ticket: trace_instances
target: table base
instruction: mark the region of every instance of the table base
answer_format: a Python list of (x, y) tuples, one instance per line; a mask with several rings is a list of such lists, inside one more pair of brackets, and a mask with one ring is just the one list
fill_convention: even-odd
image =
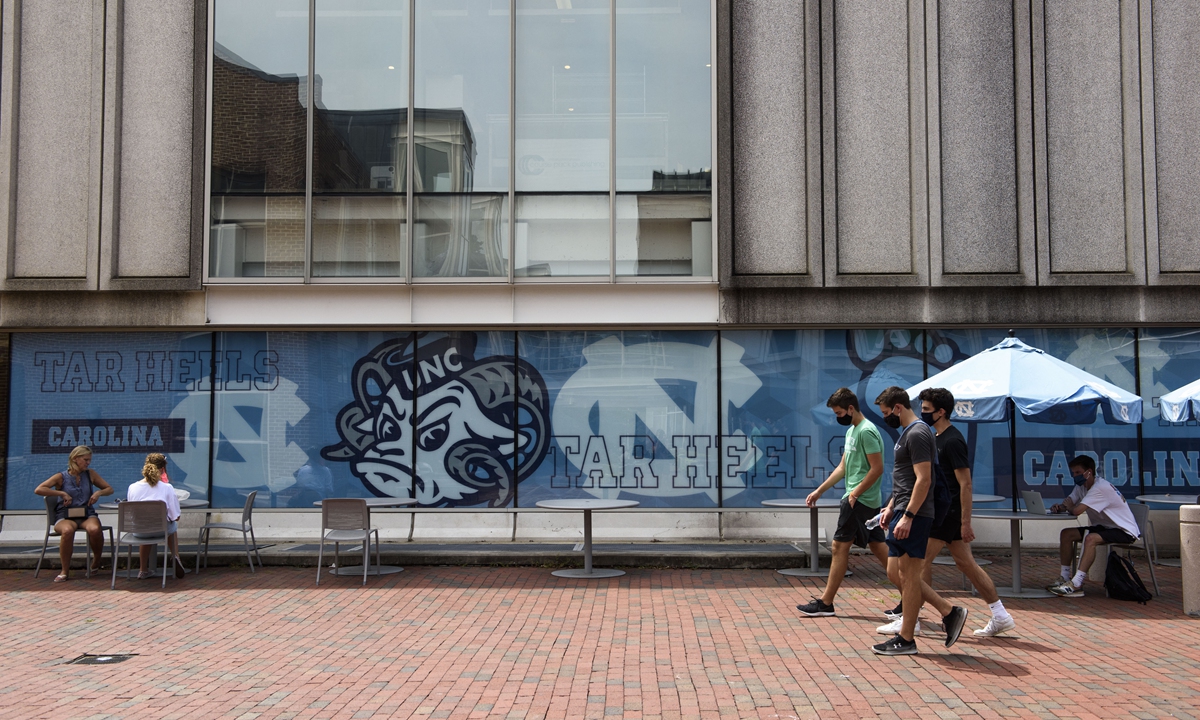
[(1160, 559), (1155, 562), (1156, 565), (1167, 567), (1181, 568), (1181, 559)]
[(1022, 588), (1019, 590), (1015, 590), (1010, 586), (996, 586), (996, 592), (1000, 597), (1009, 598), (1041, 599), (1046, 598), (1057, 597), (1052, 593), (1044, 589)]
[[(778, 573), (786, 576), (799, 577), (828, 577), (829, 573), (829, 569), (818, 569), (814, 570), (810, 568), (788, 568), (777, 570)], [(853, 576), (853, 570), (847, 570), (843, 577), (849, 577)]]
[(614, 569), (594, 568), (590, 570), (578, 568), (555, 570), (551, 574), (557, 577), (577, 579), (594, 579), (618, 577), (626, 574), (625, 571)]
[[(393, 574), (404, 571), (402, 567), (386, 565), (369, 565), (366, 574), (368, 576), (373, 576)], [(339, 566), (330, 570), (331, 573), (338, 576), (357, 576), (361, 577), (363, 574), (363, 565), (357, 565), (355, 566)]]

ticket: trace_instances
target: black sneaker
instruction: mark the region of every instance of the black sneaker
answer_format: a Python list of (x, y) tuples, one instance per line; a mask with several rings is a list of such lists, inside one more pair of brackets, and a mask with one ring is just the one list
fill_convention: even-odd
[(833, 604), (825, 604), (818, 598), (814, 597), (809, 603), (802, 605), (798, 605), (797, 609), (803, 614), (810, 617), (825, 617), (836, 616)]
[(967, 615), (967, 611), (963, 608), (959, 606), (953, 606), (949, 614), (944, 617), (942, 625), (946, 635), (945, 647), (949, 648), (958, 640), (966, 621)]
[(893, 620), (902, 617), (902, 603), (898, 603), (894, 608), (884, 611), (883, 614), (888, 618)]
[(872, 650), (875, 654), (891, 656), (902, 655), (914, 655), (918, 654), (917, 646), (914, 640), (905, 640), (898, 634), (891, 639), (879, 644), (872, 646)]

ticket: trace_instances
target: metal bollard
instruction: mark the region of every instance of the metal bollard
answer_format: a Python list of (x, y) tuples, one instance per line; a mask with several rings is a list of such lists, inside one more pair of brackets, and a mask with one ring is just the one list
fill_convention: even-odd
[(1183, 505), (1180, 510), (1181, 563), (1182, 567), (1183, 607), (1185, 613), (1191, 616), (1200, 617), (1200, 505)]

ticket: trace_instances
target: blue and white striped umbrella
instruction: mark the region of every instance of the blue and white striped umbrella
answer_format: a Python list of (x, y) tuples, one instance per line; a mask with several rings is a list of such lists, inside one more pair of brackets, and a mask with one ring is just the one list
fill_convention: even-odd
[(993, 422), (1009, 420), (1009, 399), (1028, 422), (1059, 424), (1089, 424), (1095, 421), (1097, 407), (1102, 410), (1106, 423), (1142, 423), (1142, 401), (1140, 397), (1011, 337), (998, 344), (910, 388), (907, 392), (914, 400), (923, 388), (946, 387), (955, 397), (954, 421)]
[(1160, 416), (1170, 422), (1186, 422), (1190, 420), (1200, 420), (1200, 379), (1164, 395), (1159, 398)]

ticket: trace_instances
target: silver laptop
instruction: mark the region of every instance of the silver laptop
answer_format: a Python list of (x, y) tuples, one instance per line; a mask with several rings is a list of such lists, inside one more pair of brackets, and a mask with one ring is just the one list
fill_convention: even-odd
[(1045, 506), (1041, 493), (1036, 491), (1021, 491), (1021, 495), (1027, 510), (1030, 514), (1041, 515), (1052, 514)]

